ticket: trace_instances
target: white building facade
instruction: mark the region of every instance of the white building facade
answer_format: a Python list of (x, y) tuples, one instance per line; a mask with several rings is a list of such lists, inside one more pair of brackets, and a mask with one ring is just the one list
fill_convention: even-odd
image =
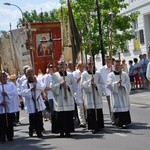
[(124, 0), (126, 1), (124, 2), (129, 4), (129, 6), (121, 12), (122, 14), (127, 15), (131, 13), (132, 12), (138, 11), (140, 13), (137, 19), (138, 20), (133, 23), (133, 27), (135, 34), (135, 39), (132, 40), (128, 42), (129, 54), (123, 54), (126, 59), (138, 57), (139, 54), (148, 54), (148, 55), (150, 59), (150, 56), (148, 46), (150, 42), (150, 0)]

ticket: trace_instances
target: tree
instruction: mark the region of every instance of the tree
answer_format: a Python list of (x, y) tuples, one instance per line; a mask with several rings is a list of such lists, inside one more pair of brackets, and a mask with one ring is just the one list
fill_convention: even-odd
[[(139, 13), (138, 12), (134, 12), (128, 15), (124, 15), (120, 14), (121, 10), (127, 8), (128, 4), (123, 1), (125, 0), (114, 0), (112, 1), (108, 0), (99, 0), (99, 2), (101, 9), (101, 18), (103, 34), (105, 53), (109, 52), (110, 41), (109, 37), (110, 29), (110, 20), (109, 12), (113, 12), (113, 21), (112, 28), (113, 38), (112, 42), (113, 48), (113, 53), (114, 55), (119, 47), (120, 47), (122, 51), (123, 52), (127, 51), (126, 45), (126, 41), (134, 38), (134, 34), (132, 28), (132, 22), (134, 22), (137, 18)], [(89, 39), (93, 40), (94, 43), (92, 45), (92, 50), (95, 54), (99, 53), (100, 47), (100, 38), (98, 34), (98, 23), (97, 16), (92, 12), (96, 12), (96, 1), (90, 0), (72, 0), (73, 7), (74, 11), (74, 13), (79, 29), (83, 32), (83, 36), (84, 42), (83, 44), (87, 54), (89, 51), (88, 43)]]
[[(110, 30), (112, 30), (113, 37), (112, 44), (112, 50), (114, 55), (119, 47), (120, 47), (122, 52), (123, 52), (127, 51), (126, 42), (126, 41), (130, 40), (134, 38), (134, 34), (132, 28), (132, 22), (134, 22), (137, 18), (139, 13), (138, 12), (134, 12), (128, 15), (124, 15), (120, 14), (121, 10), (127, 8), (128, 4), (123, 1), (125, 0), (99, 0), (101, 16), (102, 29), (104, 45), (106, 54), (109, 53), (110, 45)], [(100, 44), (101, 46), (100, 41), (101, 42), (98, 30), (99, 30), (98, 25), (98, 21), (96, 13), (96, 0), (70, 0), (72, 6), (73, 12), (74, 17), (80, 34), (81, 34), (82, 38), (82, 49), (85, 50), (85, 53), (89, 54), (91, 48), (94, 55), (99, 53), (101, 49)], [(24, 20), (28, 22), (52, 21), (58, 21), (62, 20), (62, 11), (63, 13), (63, 17), (66, 25), (67, 23), (68, 25), (68, 12), (66, 3), (64, 0), (60, 0), (62, 7), (58, 9), (53, 9), (52, 11), (40, 13), (38, 15), (35, 10), (30, 13), (26, 11), (23, 15)], [(111, 12), (113, 13), (113, 17), (112, 28), (111, 27), (110, 17), (109, 13)], [(89, 40), (93, 41), (92, 47), (90, 48), (89, 45)], [(19, 21), (22, 22), (21, 18)]]
[(23, 19), (20, 18), (19, 21), (19, 23), (22, 23), (23, 21), (28, 22), (39, 22), (54, 21), (59, 21), (60, 19), (59, 13), (60, 11), (56, 9), (51, 10), (53, 11), (45, 12), (37, 13), (36, 10), (34, 10), (30, 13), (27, 11), (23, 13)]

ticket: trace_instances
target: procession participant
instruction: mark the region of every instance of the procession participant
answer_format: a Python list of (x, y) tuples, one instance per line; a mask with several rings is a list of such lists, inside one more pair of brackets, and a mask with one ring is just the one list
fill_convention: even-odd
[(129, 74), (128, 67), (125, 59), (123, 59), (122, 61), (121, 68), (122, 66), (122, 71), (127, 72), (125, 73)]
[(147, 66), (149, 62), (149, 61), (146, 54), (143, 54), (143, 73), (145, 81), (145, 85), (144, 85), (146, 89), (149, 89), (149, 81), (146, 76)]
[(48, 64), (47, 67), (47, 72), (44, 76), (42, 80), (45, 86), (45, 87), (44, 91), (46, 96), (45, 101), (47, 108), (48, 112), (50, 113), (49, 118), (52, 122), (51, 118), (53, 111), (53, 102), (54, 96), (53, 98), (53, 93), (50, 86), (52, 83), (53, 68), (53, 65), (52, 64)]
[(78, 86), (77, 90), (75, 94), (75, 101), (77, 104), (77, 108), (78, 116), (80, 123), (80, 127), (81, 127), (85, 128), (86, 126), (86, 120), (84, 107), (83, 92), (81, 86), (81, 75), (84, 70), (84, 64), (79, 62), (77, 65), (77, 70), (73, 72), (73, 75), (77, 82)]
[[(20, 105), (20, 101), (18, 93), (14, 98), (14, 105), (15, 109), (14, 118), (14, 124), (13, 122), (14, 126), (21, 125), (21, 122), (19, 121), (20, 117), (20, 110), (19, 109)], [(17, 89), (16, 82), (16, 76), (14, 73), (12, 76), (11, 74), (8, 78), (9, 80), (7, 81), (13, 82), (15, 85)]]
[(131, 123), (130, 110), (130, 104), (129, 95), (131, 88), (130, 81), (129, 77), (127, 73), (123, 71), (121, 71), (120, 60), (116, 60), (114, 64), (114, 66), (115, 70), (113, 72), (109, 73), (107, 83), (107, 87), (111, 92), (110, 98), (112, 107), (112, 110), (114, 118), (115, 124), (116, 126), (121, 128), (125, 128)]
[(20, 94), (21, 85), (26, 79), (27, 81), (26, 74), (26, 69), (30, 67), (29, 65), (25, 65), (24, 67), (23, 65), (23, 74), (20, 78), (19, 76), (16, 82), (17, 87), (20, 100), (21, 109), (23, 110), (24, 108), (24, 96), (23, 98)]
[(59, 71), (53, 74), (52, 79), (51, 89), (52, 89), (54, 97), (54, 110), (52, 118), (52, 133), (60, 133), (60, 137), (65, 137), (63, 136), (70, 137), (71, 135), (70, 133), (74, 131), (73, 113), (75, 108), (74, 107), (74, 101), (73, 96), (77, 88), (77, 84), (72, 74), (66, 71), (67, 66), (66, 62), (63, 61), (65, 60), (60, 60), (58, 63), (58, 67)]
[(146, 75), (147, 79), (150, 81), (150, 61), (147, 66)]
[[(67, 62), (67, 72), (73, 73), (75, 69), (74, 66), (73, 62), (72, 61), (68, 61), (70, 62)], [(77, 121), (78, 124), (79, 122), (79, 121), (77, 109), (77, 104), (75, 103), (74, 117), (73, 117), (75, 121)], [(75, 95), (74, 97), (74, 102), (75, 100)]]
[(92, 61), (88, 61), (87, 64), (87, 70), (82, 73), (81, 78), (81, 85), (83, 89), (83, 93), (84, 97), (85, 105), (87, 109), (87, 114), (88, 128), (90, 131), (91, 129), (93, 134), (98, 132), (102, 129), (104, 128), (103, 110), (102, 96), (102, 92), (105, 91), (104, 87), (104, 83), (102, 78), (100, 74), (93, 65), (92, 63), (93, 63)]
[(17, 89), (14, 83), (12, 82), (8, 82), (7, 77), (7, 73), (2, 71), (0, 74), (0, 140), (3, 144), (6, 140), (6, 137), (8, 141), (13, 141), (14, 134), (13, 123), (15, 107), (14, 106), (14, 97), (18, 96), (17, 95)]
[(134, 70), (133, 61), (131, 60), (129, 60), (129, 77), (131, 86), (131, 90), (135, 90), (134, 79)]
[(40, 70), (42, 69), (38, 69), (37, 80), (40, 82), (42, 82), (43, 75), (44, 76), (42, 71)]
[(135, 83), (135, 87), (136, 89), (140, 88), (140, 90), (142, 86), (140, 74), (140, 69), (139, 71), (140, 68), (138, 63), (138, 59), (136, 58), (133, 59), (134, 63), (134, 75)]
[[(143, 88), (141, 89), (145, 88), (145, 79), (143, 71), (143, 67), (144, 63), (143, 55), (141, 54), (140, 53), (139, 58), (138, 64), (140, 77), (142, 84), (141, 88)], [(136, 73), (135, 71), (134, 73)], [(137, 66), (136, 67), (137, 69)]]
[(105, 89), (105, 93), (104, 93), (106, 97), (108, 105), (110, 117), (112, 122), (113, 125), (114, 123), (111, 107), (110, 100), (110, 91), (106, 86), (107, 86), (107, 82), (108, 74), (114, 70), (114, 67), (111, 63), (110, 56), (105, 56), (105, 65), (100, 69), (100, 73), (105, 85)]
[(73, 73), (74, 69), (74, 66), (72, 61), (69, 61), (67, 64), (67, 69), (68, 67), (67, 71)]
[(34, 72), (33, 68), (29, 68), (27, 69), (26, 70), (26, 74), (27, 80), (24, 81), (21, 86), (21, 91), (20, 91), (22, 96), (25, 97), (25, 105), (26, 110), (29, 115), (29, 136), (32, 137), (33, 135), (33, 134), (34, 129), (38, 137), (43, 137), (42, 133), (43, 129), (43, 121), (42, 112), (45, 108), (45, 106), (41, 93), (44, 89), (45, 88), (36, 78), (34, 74)]

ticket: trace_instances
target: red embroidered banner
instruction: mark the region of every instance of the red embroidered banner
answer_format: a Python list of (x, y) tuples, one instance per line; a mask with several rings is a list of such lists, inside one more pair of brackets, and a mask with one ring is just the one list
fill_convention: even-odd
[(31, 51), (31, 55), (32, 63), (34, 67), (35, 71), (35, 74), (38, 74), (38, 72), (42, 71), (42, 73), (45, 73), (47, 66), (48, 63), (52, 63), (55, 66), (60, 58), (62, 51), (61, 52), (62, 47), (61, 40), (61, 23), (59, 22), (43, 22), (41, 23), (31, 23), (30, 25), (32, 33), (32, 45), (33, 47)]

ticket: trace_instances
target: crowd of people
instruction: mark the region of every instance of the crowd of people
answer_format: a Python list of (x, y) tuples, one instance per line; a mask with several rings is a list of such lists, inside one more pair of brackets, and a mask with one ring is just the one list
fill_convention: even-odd
[(63, 60), (58, 61), (57, 71), (54, 71), (54, 67), (51, 63), (47, 65), (46, 74), (40, 73), (37, 77), (34, 73), (34, 68), (25, 65), (23, 68), (24, 75), (18, 77), (10, 75), (2, 71), (0, 74), (0, 142), (4, 144), (6, 140), (13, 141), (14, 137), (14, 126), (20, 124), (19, 119), (20, 113), (19, 115), (20, 108), (25, 109), (29, 117), (29, 136), (32, 137), (34, 133), (39, 138), (43, 137), (44, 121), (50, 120), (52, 134), (60, 134), (60, 137), (70, 137), (72, 132), (75, 132), (74, 118), (77, 117), (79, 121), (79, 127), (86, 128), (94, 134), (100, 132), (104, 127), (103, 100), (103, 96), (106, 96), (110, 117), (111, 123), (119, 128), (128, 128), (131, 123), (129, 94), (131, 89), (140, 88), (148, 86), (148, 81), (146, 77), (146, 66), (149, 64), (145, 54), (139, 56), (140, 60), (134, 59), (134, 64), (130, 59), (128, 69), (125, 61), (116, 60), (112, 61), (109, 56), (106, 56), (105, 61), (105, 65), (100, 69), (96, 69), (92, 59), (88, 59), (86, 65), (80, 61), (74, 70), (73, 64), (70, 62), (68, 63)]
[(132, 88), (132, 90), (143, 89), (149, 89), (149, 81), (146, 76), (147, 68), (149, 61), (146, 55), (147, 54), (141, 54), (139, 55), (139, 59), (137, 58), (132, 59), (134, 60), (129, 60), (129, 68), (128, 70), (127, 65), (124, 61), (124, 63), (122, 63), (123, 67), (123, 70), (129, 74), (131, 84)]

